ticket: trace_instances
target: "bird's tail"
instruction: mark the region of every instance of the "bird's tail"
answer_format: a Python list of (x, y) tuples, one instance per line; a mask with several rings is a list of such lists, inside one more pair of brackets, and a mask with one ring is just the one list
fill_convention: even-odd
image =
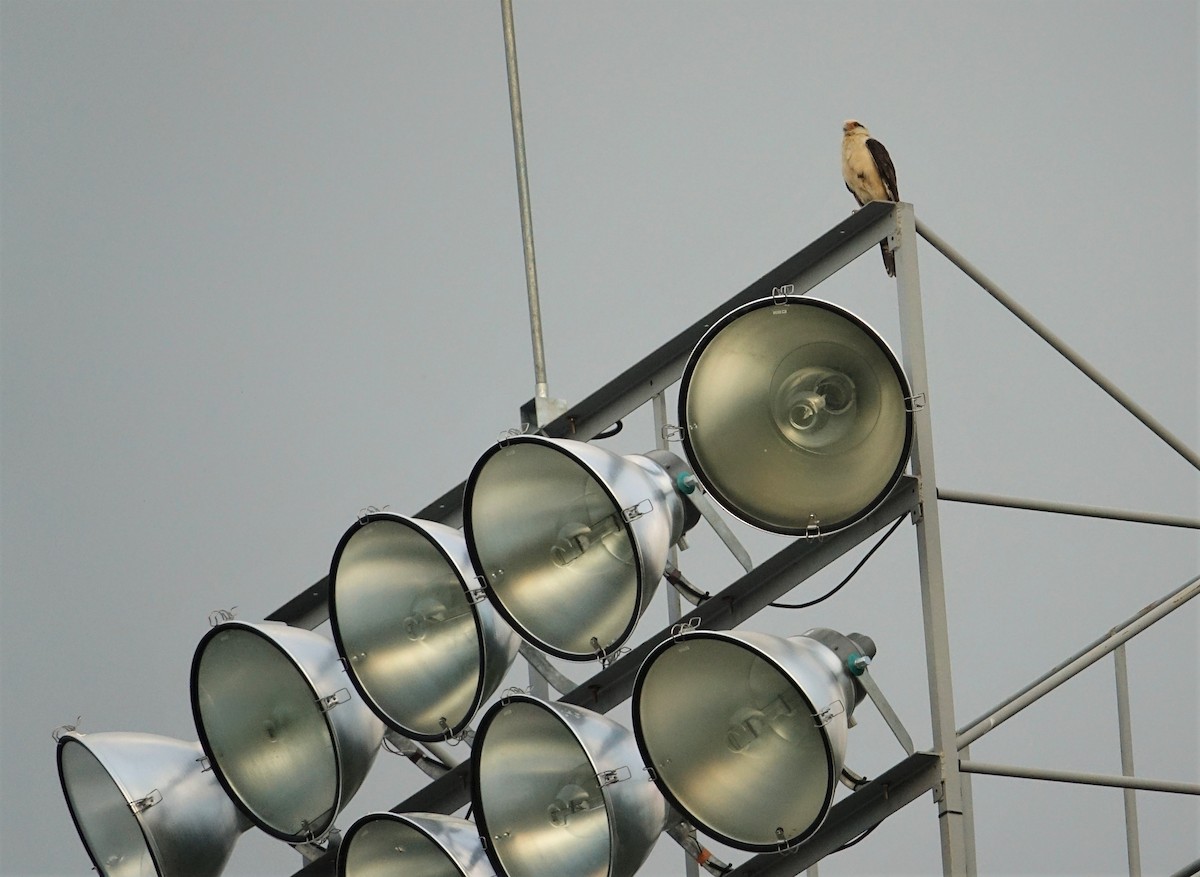
[(895, 277), (896, 273), (894, 252), (889, 247), (886, 241), (880, 243), (883, 262), (887, 273), (889, 277)]

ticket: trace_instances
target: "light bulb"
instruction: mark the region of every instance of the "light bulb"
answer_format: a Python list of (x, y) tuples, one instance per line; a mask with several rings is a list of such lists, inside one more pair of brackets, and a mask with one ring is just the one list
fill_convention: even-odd
[[(562, 527), (554, 544), (550, 549), (554, 563), (561, 568), (567, 566), (598, 544), (603, 544), (607, 538), (622, 533), (622, 528), (618, 518), (618, 513), (614, 513), (590, 525), (579, 522), (571, 522)], [(609, 554), (615, 554), (610, 549)]]
[(796, 447), (813, 452), (841, 452), (858, 443), (862, 436), (857, 436), (851, 445), (847, 443), (855, 429), (855, 415), (857, 411), (857, 396), (854, 382), (844, 373), (821, 367), (810, 366), (795, 371), (782, 382), (774, 396), (772, 411), (776, 424), (785, 438)]

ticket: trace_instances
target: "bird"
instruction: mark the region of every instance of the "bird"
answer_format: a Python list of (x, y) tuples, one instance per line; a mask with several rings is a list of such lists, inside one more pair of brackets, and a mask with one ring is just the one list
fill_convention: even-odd
[[(871, 201), (900, 201), (895, 169), (889, 153), (882, 143), (871, 136), (869, 131), (861, 122), (852, 119), (844, 122), (842, 145), (842, 172), (847, 189), (854, 197), (860, 207)], [(885, 240), (880, 245), (885, 269), (889, 277), (895, 277), (895, 256)]]

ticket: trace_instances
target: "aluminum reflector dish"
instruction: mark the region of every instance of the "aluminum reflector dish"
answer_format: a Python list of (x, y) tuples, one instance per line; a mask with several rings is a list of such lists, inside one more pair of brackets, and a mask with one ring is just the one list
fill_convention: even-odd
[(782, 534), (807, 535), (837, 531), (864, 517), (884, 499), (903, 473), (912, 446), (910, 391), (900, 364), (882, 339), (859, 318), (837, 306), (812, 298), (793, 296), (752, 302), (727, 314), (707, 331), (691, 354), (681, 380), (679, 416), (684, 428), (684, 448), (701, 482), (720, 504), (751, 525)]
[(200, 744), (144, 733), (108, 732), (85, 734), (72, 732), (59, 738), (57, 760), (62, 789), (79, 835), (98, 872), (108, 877), (214, 877), (221, 873), (240, 834), (249, 827), (210, 771), (204, 769)]
[(683, 532), (683, 505), (666, 470), (647, 455), (620, 456), (582, 442), (521, 435), (490, 448), (476, 464), (467, 481), (463, 506), (464, 532), (473, 566), (481, 574), (488, 598), (521, 636), (545, 652), (569, 660), (590, 661), (616, 650), (629, 637), (662, 576), (669, 548)]
[(199, 643), (192, 663), (191, 700), (201, 743), (221, 784), (246, 815), (268, 834), (293, 843), (322, 838), (363, 780), (381, 744), (384, 726), (351, 690), (332, 641), (314, 632), (278, 624), (251, 624), (231, 620), (212, 628)]
[(352, 825), (338, 850), (337, 865), (338, 877), (492, 877), (493, 873), (474, 823), (463, 819), (431, 813), (399, 814), (388, 812), (369, 814)]
[(746, 632), (733, 633), (697, 630), (664, 641), (648, 655), (636, 678), (632, 702), (634, 731), (641, 754), (665, 797), (701, 830), (739, 849), (767, 852), (795, 845), (813, 834), (826, 817), (844, 761), (849, 717), (860, 695), (836, 652), (810, 635), (785, 638)]
[(661, 795), (642, 770), (630, 731), (602, 715), (571, 706), (518, 695), (493, 705), (482, 717), (472, 753), (472, 795), (475, 818), (488, 843), (488, 855), (499, 876), (513, 877), (631, 877), (643, 863), (666, 824), (666, 805)]
[(495, 691), (518, 651), (520, 640), (489, 603), (470, 594), (475, 582), (464, 539), (458, 531), (436, 523), (386, 514), (371, 514), (356, 522), (344, 535), (334, 555), (329, 577), (330, 617), (335, 642), (358, 691), (383, 722), (411, 739), (433, 741), (457, 734), (466, 727), (483, 701)]

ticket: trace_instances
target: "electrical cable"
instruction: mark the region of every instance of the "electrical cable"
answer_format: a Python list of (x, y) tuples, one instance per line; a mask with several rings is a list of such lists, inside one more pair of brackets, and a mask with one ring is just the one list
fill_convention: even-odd
[(707, 592), (702, 592), (689, 582), (678, 568), (668, 566), (662, 575), (671, 585), (682, 592), (694, 605), (698, 605), (711, 598), (711, 594)]
[(891, 527), (865, 555), (843, 580), (822, 596), (806, 602), (796, 604), (775, 602), (767, 603), (769, 607), (789, 609), (801, 609), (813, 606), (831, 597), (844, 587), (860, 570), (871, 557), (895, 531), (904, 519), (903, 515), (895, 521)]
[(620, 433), (623, 429), (623, 420), (617, 420), (610, 428), (595, 435), (592, 440), (601, 440), (610, 438)]
[(859, 843), (869, 835), (881, 824), (882, 820), (870, 827), (857, 837), (843, 844), (843, 845), (832, 851), (834, 853), (843, 851)]

